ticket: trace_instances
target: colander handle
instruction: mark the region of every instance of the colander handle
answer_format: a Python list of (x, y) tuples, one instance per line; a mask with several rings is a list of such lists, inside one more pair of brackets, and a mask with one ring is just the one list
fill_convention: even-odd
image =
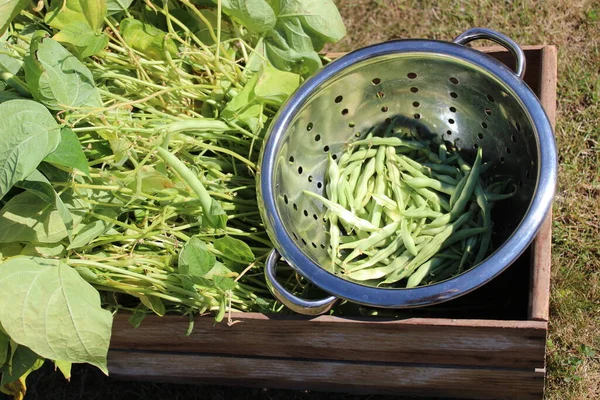
[(462, 33), (454, 39), (454, 43), (465, 45), (472, 41), (480, 39), (487, 39), (501, 45), (510, 51), (516, 59), (516, 64), (515, 73), (519, 78), (523, 79), (526, 67), (526, 61), (524, 53), (517, 43), (507, 36), (503, 34), (487, 28), (473, 28)]
[(328, 311), (338, 299), (333, 296), (318, 300), (308, 300), (297, 297), (286, 290), (276, 279), (275, 273), (277, 263), (281, 257), (278, 251), (273, 249), (266, 260), (265, 273), (267, 285), (272, 294), (282, 303), (294, 312), (305, 315), (319, 315)]

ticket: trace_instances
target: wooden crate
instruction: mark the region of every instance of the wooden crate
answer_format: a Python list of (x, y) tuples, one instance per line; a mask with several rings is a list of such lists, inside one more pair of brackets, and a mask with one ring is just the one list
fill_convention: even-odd
[[(551, 212), (535, 241), (519, 260), (493, 281), (470, 294), (441, 305), (401, 312), (401, 319), (324, 317), (311, 318), (293, 315), (234, 314), (236, 325), (216, 324), (211, 316), (197, 318), (191, 336), (183, 336), (189, 324), (186, 316), (148, 317), (136, 331), (128, 323), (128, 315), (116, 315), (108, 360), (111, 376), (124, 379), (168, 382), (205, 383), (262, 387), (351, 392), (358, 393), (435, 396), (486, 399), (498, 398), (539, 399), (543, 397), (545, 370), (545, 348), (549, 304), (551, 225)], [(539, 97), (553, 124), (555, 116), (556, 88), (556, 48), (552, 46), (528, 46), (524, 48), (527, 59), (526, 81)], [(484, 50), (508, 65), (514, 65), (511, 55), (500, 48), (492, 47)]]

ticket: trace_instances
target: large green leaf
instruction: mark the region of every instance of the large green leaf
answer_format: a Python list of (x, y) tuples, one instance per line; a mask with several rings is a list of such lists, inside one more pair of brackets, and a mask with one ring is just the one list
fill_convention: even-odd
[(192, 237), (184, 246), (180, 252), (179, 257), (178, 266), (180, 273), (194, 277), (203, 277), (212, 269), (216, 261), (216, 257), (207, 248), (205, 243), (200, 239), (196, 237)]
[(28, 191), (26, 191), (15, 196), (8, 201), (0, 211), (0, 243), (19, 242), (46, 243), (56, 243), (68, 237), (68, 231), (58, 211), (35, 194)]
[(54, 363), (56, 368), (61, 371), (61, 372), (65, 378), (65, 379), (70, 380), (71, 376), (71, 371), (72, 363), (67, 361), (57, 360), (55, 360)]
[(166, 33), (151, 25), (132, 18), (126, 18), (121, 21), (119, 29), (124, 41), (134, 49), (142, 53), (148, 57), (156, 60), (165, 59), (165, 50), (172, 56), (177, 55), (177, 47), (175, 43), (172, 39), (165, 40)]
[(309, 33), (311, 37), (315, 37), (321, 40), (312, 42), (316, 51), (321, 50), (323, 42), (336, 42), (346, 35), (346, 30), (342, 19), (336, 6), (332, 0), (278, 0), (279, 8), (276, 13), (279, 19), (295, 18), (299, 18), (303, 27), (305, 32)]
[(77, 136), (71, 128), (65, 126), (61, 130), (61, 139), (60, 143), (55, 150), (46, 157), (44, 161), (54, 164), (61, 165), (70, 168), (75, 168), (89, 175), (89, 166), (81, 145)]
[(51, 27), (57, 29), (63, 29), (70, 24), (77, 21), (84, 21), (87, 23), (85, 16), (82, 9), (81, 2), (78, 0), (51, 0), (49, 8), (45, 16), (45, 22)]
[(59, 32), (53, 36), (53, 39), (65, 44), (68, 44), (70, 49), (81, 59), (94, 55), (101, 51), (108, 45), (109, 39), (108, 35), (103, 32), (98, 33), (91, 29), (86, 21), (82, 21), (76, 20), (67, 25)]
[(230, 16), (235, 18), (252, 31), (258, 33), (267, 31), (273, 28), (276, 22), (276, 17), (274, 11), (267, 1), (263, 0), (222, 0), (223, 11)]
[(60, 110), (83, 107), (88, 108), (99, 108), (103, 105), (99, 92), (96, 87), (90, 70), (58, 42), (50, 38), (36, 36), (30, 48), (30, 54), (25, 57), (24, 69), (27, 82), (34, 98), (51, 109)]
[(107, 14), (107, 5), (105, 0), (79, 0), (83, 13), (88, 23), (92, 30), (97, 31), (102, 28), (104, 23), (104, 19)]
[(213, 242), (214, 247), (223, 254), (223, 256), (233, 261), (241, 263), (250, 263), (254, 261), (255, 257), (252, 251), (248, 245), (244, 242), (238, 239), (229, 236), (225, 236), (218, 239)]
[(67, 230), (70, 239), (73, 226), (73, 218), (70, 212), (54, 189), (52, 185), (44, 175), (36, 169), (25, 180), (17, 183), (16, 185), (36, 195), (45, 202), (55, 208)]
[(270, 66), (266, 66), (260, 75), (256, 84), (254, 91), (256, 98), (260, 101), (278, 106), (281, 106), (286, 99), (297, 89), (300, 83), (300, 76), (297, 74), (278, 70)]
[(15, 99), (0, 104), (0, 159), (0, 199), (4, 196), (16, 182), (23, 180), (32, 173), (43, 159), (57, 147), (60, 141), (60, 128), (48, 110), (42, 105), (34, 101)]
[(98, 292), (79, 275), (76, 271), (65, 264), (57, 261), (51, 266), (47, 260), (24, 257), (15, 257), (0, 264), (0, 305), (0, 322), (6, 332), (15, 342), (28, 347), (36, 353), (45, 358), (76, 363), (90, 363), (107, 373), (106, 356), (108, 351), (112, 324), (112, 315), (109, 311), (102, 309)]
[(4, 33), (11, 21), (24, 9), (29, 5), (30, 1), (28, 0), (0, 0), (0, 36)]

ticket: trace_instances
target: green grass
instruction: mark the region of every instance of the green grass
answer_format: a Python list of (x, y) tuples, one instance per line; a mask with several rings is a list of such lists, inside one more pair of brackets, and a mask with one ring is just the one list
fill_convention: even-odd
[[(554, 205), (552, 282), (550, 328), (547, 359), (548, 375), (546, 397), (551, 400), (600, 398), (600, 106), (600, 3), (592, 1), (575, 1), (559, 0), (539, 2), (525, 1), (397, 1), (339, 0), (339, 6), (348, 28), (348, 36), (330, 50), (347, 51), (374, 43), (396, 38), (427, 38), (450, 40), (464, 30), (477, 26), (488, 27), (505, 33), (521, 44), (554, 44), (558, 46), (559, 66), (558, 102), (556, 132), (560, 163), (558, 188)], [(100, 378), (96, 373), (85, 368), (78, 368), (71, 384), (67, 385), (51, 374), (34, 374), (29, 382), (31, 398), (76, 399), (146, 398), (195, 399), (245, 398), (250, 399), (367, 399), (369, 396), (350, 396), (283, 391), (147, 384), (117, 382)]]

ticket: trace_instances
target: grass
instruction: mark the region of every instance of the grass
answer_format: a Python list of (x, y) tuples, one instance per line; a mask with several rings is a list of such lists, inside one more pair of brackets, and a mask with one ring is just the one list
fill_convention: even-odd
[[(558, 102), (556, 132), (559, 156), (559, 184), (554, 205), (551, 313), (547, 360), (548, 374), (546, 397), (551, 400), (600, 398), (600, 126), (600, 3), (592, 1), (500, 1), (482, 0), (469, 2), (452, 0), (429, 1), (339, 0), (339, 7), (348, 29), (348, 36), (329, 50), (346, 51), (385, 40), (403, 38), (426, 38), (449, 40), (468, 28), (477, 26), (488, 27), (505, 33), (521, 44), (554, 44), (558, 46), (559, 68)], [(67, 386), (55, 375), (45, 373), (33, 374), (29, 383), (31, 398), (74, 399), (78, 398), (95, 399), (125, 398), (216, 399), (224, 398), (253, 399), (366, 399), (370, 397), (281, 391), (174, 385), (123, 383), (101, 378), (95, 371), (80, 367), (75, 369), (73, 382)]]

